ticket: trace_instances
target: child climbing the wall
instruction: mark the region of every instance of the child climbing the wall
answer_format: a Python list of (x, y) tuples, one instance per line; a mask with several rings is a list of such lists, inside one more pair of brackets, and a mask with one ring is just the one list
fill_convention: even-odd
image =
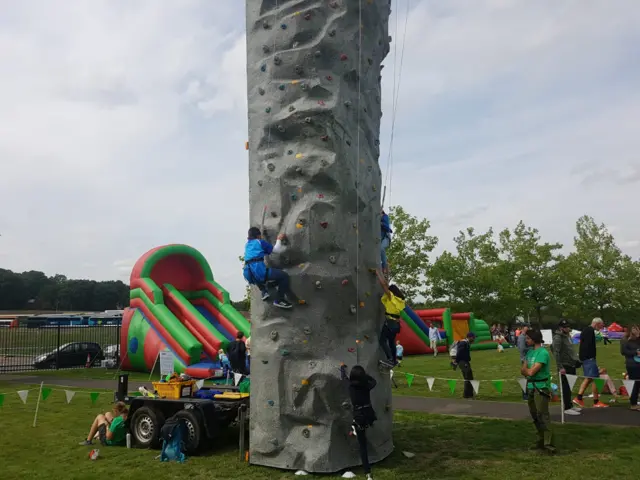
[(388, 285), (386, 280), (381, 272), (376, 269), (376, 275), (380, 284), (384, 291), (381, 301), (385, 308), (385, 321), (380, 336), (380, 343), (383, 350), (387, 357), (386, 361), (379, 362), (384, 366), (391, 368), (397, 365), (396, 336), (400, 331), (400, 314), (405, 308), (405, 297), (401, 290), (395, 285)]
[(293, 307), (286, 297), (291, 293), (289, 285), (289, 277), (287, 273), (279, 269), (268, 267), (265, 265), (264, 258), (272, 253), (281, 253), (285, 248), (282, 242), (286, 237), (284, 234), (279, 234), (275, 245), (273, 246), (263, 238), (259, 228), (255, 227), (251, 227), (248, 232), (248, 239), (245, 247), (243, 276), (250, 285), (256, 285), (260, 290), (264, 301), (268, 300), (270, 296), (267, 286), (267, 282), (272, 282), (276, 285), (278, 294), (276, 299), (273, 303), (274, 306), (285, 309), (289, 309)]
[(340, 369), (341, 373), (341, 380), (349, 380), (349, 392), (353, 410), (353, 418), (352, 431), (358, 440), (360, 456), (367, 480), (372, 480), (371, 469), (369, 461), (366, 434), (366, 429), (372, 426), (377, 419), (377, 417), (371, 403), (370, 392), (377, 384), (376, 380), (367, 374), (362, 366), (356, 365), (352, 368), (348, 378), (346, 372), (347, 366), (343, 364)]
[(384, 275), (388, 275), (389, 272), (388, 263), (386, 252), (387, 248), (390, 246), (392, 230), (390, 225), (390, 221), (389, 217), (382, 208), (381, 215), (381, 259), (382, 271)]

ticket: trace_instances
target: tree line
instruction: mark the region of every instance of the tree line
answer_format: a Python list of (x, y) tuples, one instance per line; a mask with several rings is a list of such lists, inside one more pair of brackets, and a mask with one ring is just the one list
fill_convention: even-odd
[(577, 220), (573, 248), (565, 254), (561, 243), (543, 241), (538, 230), (520, 221), (513, 229), (507, 228), (497, 233), (491, 228), (485, 232), (479, 232), (471, 227), (460, 231), (454, 239), (455, 249), (445, 251), (435, 258), (431, 255), (438, 243), (438, 238), (430, 234), (431, 222), (411, 215), (399, 206), (391, 208), (390, 216), (394, 232), (393, 240), (387, 252), (391, 270), (391, 281), (399, 285), (414, 305), (434, 307), (448, 306), (457, 311), (470, 311), (491, 323), (514, 324), (518, 319), (545, 326), (553, 324), (562, 316), (573, 321), (576, 326), (584, 325), (597, 315), (608, 323), (614, 321), (627, 324), (637, 321), (640, 310), (640, 262), (623, 253), (616, 243), (614, 237), (604, 224), (599, 224), (590, 216), (583, 216)]
[(121, 281), (111, 281), (75, 280), (59, 274), (50, 277), (39, 271), (30, 271), (19, 273), (4, 269), (0, 269), (0, 310), (39, 310), (74, 311), (100, 311), (123, 308), (129, 304), (129, 286)]

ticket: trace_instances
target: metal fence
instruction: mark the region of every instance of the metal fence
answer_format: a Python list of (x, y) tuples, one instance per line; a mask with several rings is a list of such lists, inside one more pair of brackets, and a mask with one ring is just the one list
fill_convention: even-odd
[(79, 368), (99, 366), (103, 361), (119, 363), (119, 347), (120, 325), (89, 326), (49, 325), (35, 327), (21, 326), (10, 328), (0, 328), (0, 373), (19, 372), (34, 370)]

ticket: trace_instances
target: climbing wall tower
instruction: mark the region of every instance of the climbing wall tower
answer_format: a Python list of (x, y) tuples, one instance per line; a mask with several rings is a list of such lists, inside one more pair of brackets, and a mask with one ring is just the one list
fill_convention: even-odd
[(390, 12), (389, 0), (247, 0), (247, 44), (249, 131), (250, 218), (252, 226), (264, 225), (272, 242), (280, 231), (288, 236), (288, 251), (270, 261), (289, 272), (296, 296), (293, 309), (286, 312), (260, 300), (255, 291), (252, 300), (252, 368), (250, 461), (254, 464), (319, 473), (334, 472), (360, 463), (356, 439), (349, 435), (352, 416), (346, 382), (340, 380), (339, 366), (361, 364), (379, 383), (372, 393), (372, 402), (379, 419), (367, 433), (371, 461), (384, 459), (393, 450), (391, 396), (388, 373), (378, 369), (380, 355), (378, 338), (383, 319), (379, 287), (369, 269), (379, 266), (381, 177), (378, 163), (381, 108), (381, 62), (389, 51), (388, 20)]

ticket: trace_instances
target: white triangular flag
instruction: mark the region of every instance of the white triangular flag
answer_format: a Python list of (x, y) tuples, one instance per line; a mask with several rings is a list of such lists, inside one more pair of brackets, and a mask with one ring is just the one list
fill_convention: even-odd
[(527, 379), (523, 378), (517, 380), (523, 392), (526, 393), (527, 385)]
[(575, 375), (565, 374), (570, 390), (572, 390), (577, 380), (577, 375)]
[(356, 476), (353, 472), (349, 471), (346, 471), (342, 476), (342, 478), (355, 478)]
[(65, 390), (65, 394), (67, 403), (68, 405), (74, 397), (76, 392), (75, 391)]
[(236, 387), (239, 383), (243, 375), (239, 373), (234, 373), (234, 384)]
[(478, 394), (479, 387), (480, 381), (476, 380), (471, 380), (470, 382), (476, 395)]
[(204, 379), (202, 379), (197, 381), (196, 382), (196, 386), (198, 390), (202, 388), (204, 384)]
[(432, 388), (434, 384), (435, 378), (433, 377), (426, 377), (426, 380), (430, 391), (432, 391)]
[(624, 387), (625, 387), (629, 396), (632, 395), (633, 390), (635, 382), (635, 380), (623, 380)]
[(394, 373), (392, 369), (390, 371), (390, 379), (394, 379), (393, 378)]
[(28, 396), (29, 390), (20, 390), (22, 391), (17, 391), (17, 393), (24, 404), (26, 404), (26, 403)]
[(308, 472), (307, 472), (303, 470), (299, 470), (295, 472), (296, 477), (297, 476), (305, 476), (309, 475)]

